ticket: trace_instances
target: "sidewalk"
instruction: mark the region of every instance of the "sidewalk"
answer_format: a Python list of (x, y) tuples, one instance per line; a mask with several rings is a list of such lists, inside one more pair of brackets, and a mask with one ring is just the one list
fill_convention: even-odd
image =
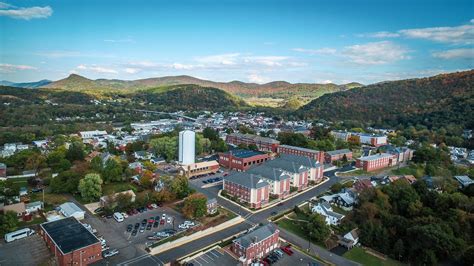
[[(321, 247), (311, 243), (309, 253), (317, 256), (324, 260), (339, 266), (361, 266), (361, 264), (355, 262), (333, 253)], [(308, 240), (302, 238), (280, 227), (279, 226), (280, 233), (280, 237), (293, 244), (296, 245), (302, 249), (307, 250), (308, 248)]]

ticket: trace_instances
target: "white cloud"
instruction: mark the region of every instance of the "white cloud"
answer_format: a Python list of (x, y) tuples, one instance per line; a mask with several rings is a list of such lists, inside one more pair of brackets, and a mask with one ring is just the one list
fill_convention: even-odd
[(0, 72), (5, 73), (11, 73), (19, 71), (28, 70), (36, 70), (37, 68), (32, 66), (24, 65), (3, 64), (2, 64), (0, 64)]
[(135, 68), (125, 68), (125, 72), (129, 74), (135, 74), (141, 71), (141, 69)]
[(350, 46), (345, 47), (342, 52), (342, 55), (347, 58), (353, 63), (361, 65), (377, 65), (390, 63), (404, 59), (409, 59), (409, 56), (407, 56), (408, 51), (404, 48), (389, 41), (382, 41), (380, 42), (373, 42), (369, 43)]
[(247, 79), (248, 79), (249, 82), (261, 84), (269, 82), (271, 79), (268, 78), (255, 73), (248, 75)]
[(285, 61), (289, 59), (289, 58), (285, 56), (250, 56), (248, 57), (244, 57), (243, 60), (245, 63), (254, 64), (258, 64), (269, 67), (279, 67), (283, 65)]
[(465, 59), (474, 59), (474, 49), (470, 48), (464, 48), (462, 49), (453, 49), (444, 51), (434, 52), (432, 55), (437, 58), (448, 59), (458, 59), (456, 58)]
[(222, 54), (199, 57), (194, 58), (198, 62), (208, 64), (232, 65), (236, 65), (240, 55), (239, 53), (229, 53), (227, 54)]
[(0, 16), (4, 16), (9, 17), (16, 19), (21, 19), (28, 20), (35, 19), (46, 18), (52, 15), (53, 11), (50, 6), (40, 7), (37, 6), (33, 7), (27, 7), (25, 8), (21, 7), (17, 7), (6, 3), (0, 2)]
[(174, 69), (179, 70), (190, 70), (194, 68), (196, 66), (184, 64), (178, 63), (174, 63), (170, 66)]
[(334, 82), (331, 80), (324, 80), (320, 83), (325, 84), (330, 84)]
[(294, 51), (312, 55), (332, 55), (336, 53), (337, 51), (337, 49), (324, 47), (326, 48), (314, 49), (296, 48), (291, 49)]
[(360, 37), (387, 38), (402, 37), (417, 39), (422, 39), (439, 42), (445, 43), (464, 44), (470, 44), (474, 43), (474, 19), (470, 19), (470, 23), (463, 25), (451, 27), (432, 27), (426, 28), (404, 29), (400, 30), (396, 32), (389, 32), (385, 31), (373, 33), (363, 34), (356, 35)]
[(87, 71), (104, 74), (116, 74), (119, 72), (111, 68), (108, 68), (95, 65), (87, 65), (81, 64), (76, 67), (76, 70)]

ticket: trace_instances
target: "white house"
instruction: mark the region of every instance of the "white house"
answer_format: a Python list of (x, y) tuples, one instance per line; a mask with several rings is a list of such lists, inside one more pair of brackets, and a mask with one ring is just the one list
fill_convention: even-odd
[(321, 202), (314, 205), (311, 209), (313, 213), (317, 213), (321, 215), (325, 218), (326, 223), (329, 225), (338, 225), (340, 222), (345, 216), (336, 212), (334, 212), (330, 204), (326, 202)]
[(357, 227), (344, 235), (345, 236), (339, 237), (338, 243), (342, 246), (347, 247), (345, 248), (350, 249), (353, 247), (358, 244), (359, 238), (359, 233)]
[(64, 203), (59, 206), (60, 210), (59, 211), (66, 217), (74, 217), (78, 220), (80, 220), (84, 219), (85, 213), (85, 211), (84, 211), (77, 206), (77, 205), (72, 202), (68, 202)]
[(37, 212), (42, 209), (43, 203), (40, 201), (37, 201), (33, 202), (26, 204), (25, 209), (26, 207), (26, 212), (30, 214), (33, 213)]

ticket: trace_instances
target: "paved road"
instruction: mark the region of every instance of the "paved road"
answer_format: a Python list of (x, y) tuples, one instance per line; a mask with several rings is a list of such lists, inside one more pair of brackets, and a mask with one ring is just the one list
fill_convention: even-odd
[[(356, 266), (361, 265), (331, 252), (325, 249), (311, 243), (310, 248), (310, 253), (314, 254), (320, 257), (325, 260), (335, 264), (339, 266), (339, 265), (344, 266)], [(304, 249), (308, 250), (308, 241), (280, 227), (280, 237)]]
[[(242, 208), (228, 201), (218, 197), (217, 194), (221, 186), (210, 187), (204, 189), (200, 187), (204, 184), (199, 179), (190, 181), (191, 187), (211, 198), (216, 198), (219, 204), (224, 207), (246, 218), (246, 222), (242, 223), (191, 242), (156, 255), (152, 259), (146, 255), (139, 258), (135, 258), (129, 261), (124, 261), (119, 264), (124, 265), (131, 265), (135, 264), (145, 265), (149, 263), (157, 263), (157, 261), (163, 263), (170, 262), (213, 244), (217, 244), (222, 240), (246, 230), (260, 223), (264, 224), (268, 223), (268, 219), (272, 212), (282, 212), (323, 193), (336, 182), (340, 181), (340, 177), (325, 174), (330, 180), (319, 186), (310, 190), (305, 191), (286, 201), (280, 206), (275, 206), (266, 210), (253, 214)], [(333, 260), (331, 258), (338, 255), (333, 254), (326, 250), (328, 260), (338, 265), (355, 265), (353, 264), (339, 264), (339, 259)]]

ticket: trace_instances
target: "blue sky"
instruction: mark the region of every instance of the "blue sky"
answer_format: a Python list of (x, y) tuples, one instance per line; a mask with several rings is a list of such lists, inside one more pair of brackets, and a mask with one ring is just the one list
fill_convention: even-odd
[(367, 84), (382, 81), (434, 75), (440, 73), (471, 69), (474, 65), (474, 1), (430, 1), (332, 0), (322, 1), (225, 1), (163, 1), (83, 0), (39, 1), (27, 0), (15, 1), (1, 0), (0, 5), (0, 79), (18, 82), (45, 79), (57, 80), (75, 73), (94, 79), (102, 78), (134, 79), (172, 75), (188, 75), (219, 81), (239, 80), (261, 83), (276, 80), (285, 80), (290, 82), (341, 83), (355, 81)]

